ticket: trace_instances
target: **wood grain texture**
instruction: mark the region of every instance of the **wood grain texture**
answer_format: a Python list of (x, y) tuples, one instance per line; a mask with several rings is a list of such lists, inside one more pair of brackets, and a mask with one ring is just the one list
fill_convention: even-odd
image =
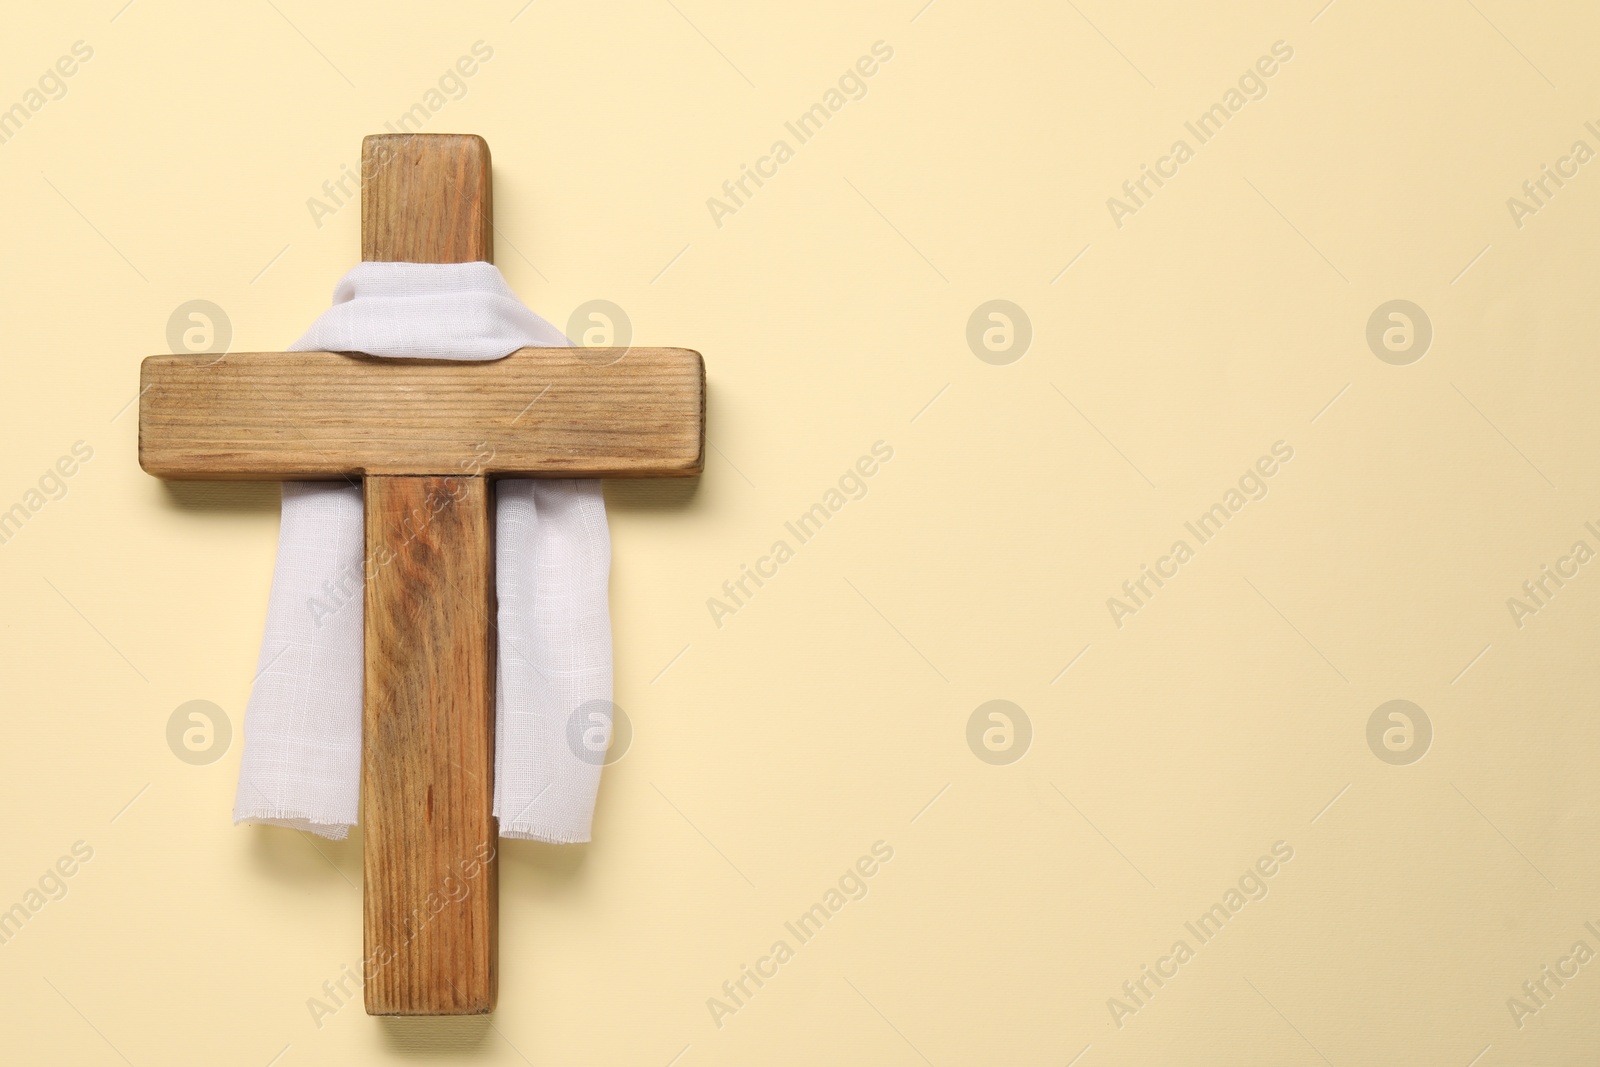
[(494, 670), (492, 552), (492, 493), (482, 477), (379, 477), (364, 482), (366, 547), (363, 763), (365, 1005), (370, 1015), (471, 1014), (493, 1011), (497, 983), (497, 827), (493, 814)]
[(396, 360), (327, 352), (152, 356), (143, 361), (139, 461), (148, 473), (171, 479), (338, 479), (369, 474), (459, 474), (477, 469), (487, 474), (529, 477), (645, 477), (694, 475), (702, 470), (706, 380), (700, 354), (685, 349), (637, 348), (628, 349), (525, 349), (493, 362)]
[(447, 134), (389, 134), (364, 137), (362, 148), (362, 260), (434, 263), (493, 262), (491, 157), (487, 143), (480, 136)]
[[(371, 473), (382, 464), (364, 463), (367, 576), (365, 584), (363, 733), (364, 889), (364, 956), (371, 971), (363, 987), (366, 1011), (376, 1015), (482, 1014), (493, 1010), (497, 993), (498, 921), (498, 828), (493, 816), (494, 700), (492, 490), (485, 477), (393, 477)], [(363, 260), (422, 262), (492, 261), (489, 152), (481, 137), (368, 137), (363, 144)], [(415, 433), (424, 434), (425, 414), (400, 398), (417, 401), (443, 382), (429, 378), (406, 385), (398, 380), (405, 368), (364, 357), (336, 357), (317, 364), (373, 372), (360, 405), (419, 418)], [(397, 423), (375, 437), (387, 448), (411, 435)], [(297, 439), (323, 432), (316, 417), (291, 431)], [(318, 388), (308, 379), (288, 393), (315, 396)], [(336, 433), (331, 448), (354, 443)], [(444, 474), (478, 473), (455, 465)], [(411, 369), (440, 366), (417, 361)]]

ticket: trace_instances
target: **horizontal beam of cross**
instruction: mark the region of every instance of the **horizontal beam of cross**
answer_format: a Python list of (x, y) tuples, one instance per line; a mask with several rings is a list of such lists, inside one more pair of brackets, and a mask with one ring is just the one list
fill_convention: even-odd
[(705, 385), (703, 361), (696, 351), (667, 348), (597, 349), (533, 348), (487, 362), (397, 360), (324, 352), (152, 356), (143, 361), (139, 461), (147, 473), (169, 479), (329, 480), (374, 474), (522, 476), (526, 477), (650, 477), (695, 475), (702, 470)]

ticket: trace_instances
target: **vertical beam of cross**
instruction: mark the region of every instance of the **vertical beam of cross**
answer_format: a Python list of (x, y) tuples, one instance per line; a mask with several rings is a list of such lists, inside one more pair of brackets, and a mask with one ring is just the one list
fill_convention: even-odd
[[(456, 476), (369, 476), (364, 479), (366, 551), (363, 743), (365, 1006), (370, 1015), (478, 1014), (493, 1011), (497, 988), (497, 825), (492, 813), (495, 678), (492, 491), (479, 471)], [(366, 261), (435, 262), (493, 261), (489, 147), (480, 137), (381, 135), (363, 141), (362, 254)]]

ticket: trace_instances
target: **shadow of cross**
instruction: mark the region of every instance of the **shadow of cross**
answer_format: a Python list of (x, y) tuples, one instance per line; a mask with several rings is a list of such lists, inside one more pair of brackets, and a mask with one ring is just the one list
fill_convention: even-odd
[[(365, 539), (363, 749), (365, 1006), (376, 1015), (478, 1014), (493, 1011), (496, 996), (497, 888), (493, 803), (495, 659), (492, 482), (493, 477), (675, 477), (699, 474), (703, 463), (705, 380), (700, 354), (682, 349), (592, 350), (529, 347), (495, 361), (403, 360), (324, 352), (152, 356), (142, 362), (139, 456), (144, 471), (165, 479), (364, 480)], [(491, 165), (487, 143), (471, 135), (379, 135), (363, 140), (362, 259), (369, 261), (452, 263), (492, 260)], [(445, 879), (473, 861), (484, 864), (464, 898), (432, 913)]]

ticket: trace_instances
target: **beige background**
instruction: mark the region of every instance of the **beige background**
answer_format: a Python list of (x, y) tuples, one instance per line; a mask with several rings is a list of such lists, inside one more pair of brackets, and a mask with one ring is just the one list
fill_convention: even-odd
[[(1600, 164), (1591, 162), (1518, 228), (1506, 203), (1600, 121), (1597, 17), (1587, 5), (1475, 0), (1118, 4), (757, 5), (678, 0), (602, 5), (517, 1), (359, 9), (294, 0), (221, 5), (110, 1), (10, 9), (0, 44), (0, 107), (15, 103), (79, 39), (95, 53), (0, 151), (6, 380), (0, 429), (0, 508), (10, 507), (79, 439), (95, 456), (0, 551), (4, 623), (1, 908), (18, 902), (77, 840), (95, 854), (0, 952), (0, 1030), (8, 1063), (301, 1065), (394, 1062), (710, 1064), (1572, 1064), (1592, 1062), (1600, 967), (1592, 961), (1519, 1027), (1506, 1001), (1600, 927), (1593, 646), (1600, 572), (1588, 566), (1518, 628), (1506, 601), (1600, 522), (1593, 344)], [(530, 305), (557, 323), (595, 297), (626, 308), (637, 341), (703, 350), (711, 377), (710, 463), (698, 486), (611, 485), (618, 699), (636, 728), (631, 750), (605, 774), (592, 845), (504, 847), (500, 1010), (490, 1022), (388, 1024), (349, 1006), (317, 1024), (307, 1002), (360, 955), (360, 847), (228, 822), (276, 535), (274, 487), (165, 488), (136, 467), (136, 371), (181, 303), (202, 297), (226, 309), (237, 351), (282, 348), (318, 313), (359, 248), (353, 206), (315, 225), (305, 202), (480, 39), (495, 53), (425, 129), (484, 134), (494, 150), (500, 267)], [(705, 604), (879, 439), (895, 458), (736, 615), (715, 626)], [(1105, 603), (1281, 439), (1295, 458), (1120, 630)], [(1280, 39), (1294, 59), (1119, 230), (1105, 204)], [(715, 226), (705, 203), (881, 39), (895, 57), (734, 216)], [(720, 1029), (706, 1005), (879, 839), (895, 857)], [(235, 732), (221, 760), (191, 767), (167, 748), (167, 718), (193, 698), (220, 704)], [(1021, 360), (996, 367), (968, 350), (967, 318), (990, 298), (1023, 307), (1035, 337)], [(1368, 749), (1368, 718), (1390, 699), (1415, 701), (1434, 729), (1425, 759), (1396, 767)], [(1421, 305), (1435, 335), (1420, 361), (1383, 363), (1364, 340), (1369, 315), (1394, 298)], [(968, 717), (995, 698), (1024, 709), (1034, 736), (1023, 760), (994, 767), (968, 750)], [(1279, 840), (1295, 855), (1209, 945), (1185, 931)], [(1119, 1029), (1106, 1002), (1183, 937), (1195, 955)]]

